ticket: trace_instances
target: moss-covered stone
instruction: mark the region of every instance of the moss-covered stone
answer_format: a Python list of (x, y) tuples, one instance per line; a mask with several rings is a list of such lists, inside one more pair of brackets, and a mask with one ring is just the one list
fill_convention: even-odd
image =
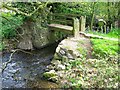
[(60, 64), (61, 64), (61, 61), (53, 59), (51, 62), (51, 64), (55, 65)]
[(57, 76), (56, 72), (54, 71), (56, 70), (50, 70), (49, 72), (45, 72), (43, 75), (44, 78), (48, 79), (52, 77)]
[(58, 82), (59, 78), (58, 76), (54, 76), (50, 78), (47, 80), (54, 82)]

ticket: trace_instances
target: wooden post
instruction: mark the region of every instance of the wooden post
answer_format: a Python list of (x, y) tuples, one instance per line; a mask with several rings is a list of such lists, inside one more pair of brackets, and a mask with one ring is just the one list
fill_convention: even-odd
[(111, 23), (111, 31), (113, 29), (113, 25)]
[(84, 32), (85, 30), (86, 17), (85, 16), (81, 16), (80, 19), (80, 31)]
[(78, 38), (79, 36), (79, 19), (77, 18), (72, 19), (74, 20), (73, 27), (73, 33), (75, 38)]
[(104, 27), (105, 35), (107, 33), (106, 29), (106, 25), (104, 25)]
[(115, 28), (118, 28), (119, 24), (118, 26), (118, 20), (114, 22), (115, 26)]

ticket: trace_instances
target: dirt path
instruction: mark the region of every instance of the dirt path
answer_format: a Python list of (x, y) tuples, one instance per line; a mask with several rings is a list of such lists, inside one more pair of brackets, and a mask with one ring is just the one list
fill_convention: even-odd
[(89, 38), (94, 38), (103, 39), (115, 41), (118, 41), (118, 39), (114, 38), (105, 37), (97, 35), (91, 34), (87, 34), (83, 32), (81, 32), (79, 33)]

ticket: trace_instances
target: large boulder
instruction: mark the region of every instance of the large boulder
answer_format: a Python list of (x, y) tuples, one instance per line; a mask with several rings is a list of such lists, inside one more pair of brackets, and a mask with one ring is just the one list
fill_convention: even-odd
[(57, 46), (56, 52), (54, 56), (54, 59), (60, 60), (58, 59), (65, 60), (67, 61), (67, 59), (71, 59), (80, 58), (81, 56), (80, 52), (78, 50), (78, 42), (79, 44), (78, 39), (72, 38), (68, 38), (66, 39), (65, 39), (59, 43), (58, 48)]
[[(59, 43), (58, 48), (57, 46), (56, 51), (50, 65), (48, 65), (46, 69), (47, 73), (46, 71), (43, 75), (48, 80), (55, 82), (58, 82), (62, 80), (60, 79), (64, 79), (66, 78), (65, 73), (67, 68), (65, 68), (71, 64), (68, 63), (72, 60), (73, 61), (75, 61), (76, 58), (81, 58), (81, 54), (79, 50), (78, 51), (79, 46), (78, 43), (79, 45), (79, 39), (75, 39), (74, 37), (70, 37), (66, 39), (65, 39)], [(51, 71), (52, 69), (52, 73)]]

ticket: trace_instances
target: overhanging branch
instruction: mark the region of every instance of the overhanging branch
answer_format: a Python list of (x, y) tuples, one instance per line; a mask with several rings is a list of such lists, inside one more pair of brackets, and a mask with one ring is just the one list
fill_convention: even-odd
[(40, 4), (37, 9), (36, 9), (31, 13), (29, 14), (21, 11), (16, 8), (10, 7), (5, 4), (3, 4), (2, 7), (7, 9), (10, 10), (14, 11), (19, 14), (26, 15), (24, 16), (30, 17), (31, 16), (35, 13), (40, 9), (42, 9), (47, 5), (42, 5)]
[(25, 13), (21, 11), (16, 8), (10, 7), (5, 4), (4, 3), (2, 7), (7, 9), (10, 10), (14, 11), (19, 14), (25, 15), (26, 16), (30, 16), (30, 14)]

